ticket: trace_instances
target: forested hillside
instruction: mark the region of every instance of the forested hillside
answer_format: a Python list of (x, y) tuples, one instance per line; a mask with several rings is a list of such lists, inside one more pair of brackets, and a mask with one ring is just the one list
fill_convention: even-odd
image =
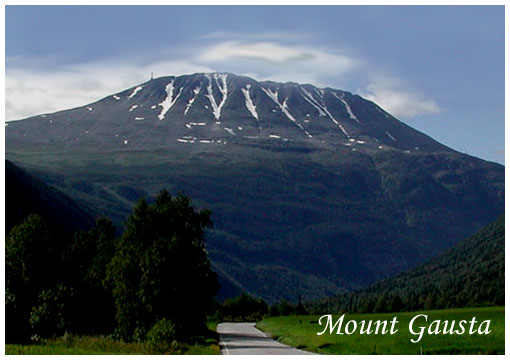
[(505, 279), (505, 264), (504, 260), (505, 236), (505, 219), (503, 214), (495, 221), (482, 229), (474, 235), (462, 241), (452, 248), (421, 266), (415, 269), (381, 281), (361, 291), (346, 293), (330, 298), (315, 307), (321, 310), (355, 312), (385, 312), (408, 311), (423, 309), (434, 309), (492, 305), (504, 305)]
[(85, 206), (76, 202), (65, 194), (37, 179), (6, 159), (5, 167), (6, 209), (6, 233), (9, 233), (13, 226), (21, 223), (31, 214), (40, 214), (53, 232), (57, 232), (59, 235), (72, 236), (75, 231), (79, 229), (88, 229), (94, 225), (94, 216), (91, 210)]

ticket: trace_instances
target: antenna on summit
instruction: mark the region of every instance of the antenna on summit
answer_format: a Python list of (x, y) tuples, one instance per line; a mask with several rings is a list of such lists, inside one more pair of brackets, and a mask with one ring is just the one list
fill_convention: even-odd
[(151, 80), (153, 80), (153, 72), (151, 72)]

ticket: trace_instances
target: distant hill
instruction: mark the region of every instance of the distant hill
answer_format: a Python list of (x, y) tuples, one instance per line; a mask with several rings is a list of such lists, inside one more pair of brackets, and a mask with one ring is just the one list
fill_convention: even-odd
[(505, 283), (505, 221), (503, 213), (497, 220), (485, 227), (474, 235), (460, 242), (452, 248), (423, 265), (394, 277), (380, 281), (363, 290), (332, 297), (320, 304), (321, 310), (356, 312), (380, 312), (409, 311), (422, 309), (451, 308), (488, 305), (504, 305)]
[(78, 229), (87, 229), (93, 226), (95, 222), (92, 210), (80, 205), (63, 193), (35, 178), (11, 162), (6, 160), (5, 164), (6, 214), (6, 233), (8, 234), (13, 226), (21, 223), (31, 214), (37, 214), (41, 216), (52, 230), (62, 235), (71, 236)]

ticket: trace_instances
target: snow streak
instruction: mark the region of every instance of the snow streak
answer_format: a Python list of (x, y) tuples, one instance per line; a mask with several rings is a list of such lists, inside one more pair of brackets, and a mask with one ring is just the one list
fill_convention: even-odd
[[(312, 94), (310, 93), (305, 89), (301, 87), (301, 89), (305, 95), (303, 98), (316, 108), (319, 112), (320, 116), (328, 116), (339, 128), (346, 136), (348, 138), (350, 137), (349, 133), (344, 128), (332, 115), (322, 101), (320, 102), (313, 98)], [(319, 92), (318, 90), (314, 88), (317, 94), (321, 97), (323, 96), (323, 91)]]
[(175, 98), (173, 97), (174, 93), (174, 80), (171, 81), (171, 82), (166, 85), (165, 90), (167, 94), (167, 97), (159, 104), (157, 105), (162, 107), (162, 109), (159, 115), (158, 116), (159, 120), (163, 120), (164, 119), (166, 114), (171, 108), (175, 103), (181, 94), (183, 89), (182, 86), (179, 91), (179, 92)]
[(386, 131), (386, 135), (391, 139), (394, 141), (396, 141), (396, 138), (391, 135), (388, 131)]
[(342, 98), (333, 92), (332, 91), (333, 96), (337, 98), (338, 100), (342, 102), (350, 118), (360, 123), (359, 119), (355, 116), (349, 104)]
[(228, 94), (228, 89), (226, 79), (227, 81), (227, 74), (219, 74), (215, 73), (213, 76), (216, 83), (222, 95), (222, 98), (218, 105), (213, 95), (212, 82), (211, 76), (208, 74), (205, 75), (208, 80), (207, 92), (208, 92), (206, 96), (209, 100), (211, 104), (212, 108), (213, 114), (216, 120), (220, 120), (219, 119), (221, 115), (221, 110), (227, 98)]
[(273, 92), (269, 89), (265, 89), (264, 87), (260, 88), (265, 92), (267, 96), (277, 104), (282, 112), (303, 131), (304, 131), (307, 136), (311, 138), (312, 137), (307, 130), (305, 130), (301, 124), (299, 124), (289, 111), (288, 112), (287, 105), (287, 99), (282, 103), (279, 102), (278, 97), (278, 90), (274, 92)]
[(141, 89), (142, 91), (143, 86), (140, 86), (136, 87), (133, 91), (128, 97), (128, 99), (130, 99), (136, 95)]
[(241, 89), (244, 95), (245, 99), (245, 105), (248, 110), (254, 118), (258, 121), (258, 114), (256, 111), (256, 107), (253, 103), (252, 99), (251, 99), (249, 91), (251, 86), (250, 84), (247, 84), (246, 87)]
[(187, 115), (187, 113), (191, 107), (193, 103), (196, 99), (201, 89), (200, 87), (196, 87), (193, 91), (193, 92), (195, 96), (189, 100), (184, 112), (184, 115)]
[(236, 136), (235, 132), (230, 128), (224, 128), (224, 130), (231, 134), (231, 135)]

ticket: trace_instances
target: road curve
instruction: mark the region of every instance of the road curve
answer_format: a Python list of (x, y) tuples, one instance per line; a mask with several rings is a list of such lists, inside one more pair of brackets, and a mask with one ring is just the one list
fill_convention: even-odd
[(217, 332), (220, 337), (221, 354), (224, 355), (314, 355), (314, 354), (290, 347), (274, 340), (261, 331), (255, 328), (255, 323), (220, 323), (217, 327)]

